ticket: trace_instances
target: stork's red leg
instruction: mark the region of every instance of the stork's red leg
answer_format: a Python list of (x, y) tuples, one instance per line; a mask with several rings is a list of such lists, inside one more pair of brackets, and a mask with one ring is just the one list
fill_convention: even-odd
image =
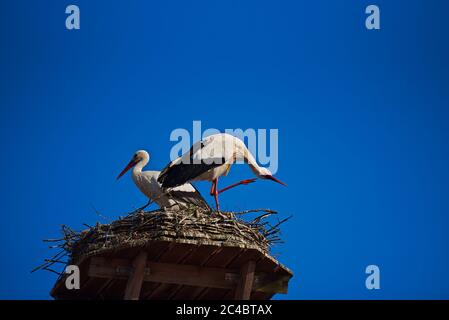
[(215, 178), (212, 183), (212, 185), (210, 191), (210, 195), (212, 196), (214, 195), (216, 190), (216, 185), (217, 181)]
[(253, 179), (249, 179), (243, 180), (241, 181), (224, 188), (218, 191), (218, 195), (219, 194), (230, 189), (240, 185), (246, 185), (254, 182), (258, 179), (256, 178), (251, 178)]
[(218, 195), (217, 186), (218, 182), (218, 178), (216, 178), (215, 180), (214, 178), (211, 189), (210, 194), (214, 196), (215, 201), (216, 205), (216, 210), (218, 211), (220, 210), (219, 206)]
[(215, 192), (214, 197), (216, 204), (216, 210), (219, 211), (220, 211), (219, 203), (218, 198), (218, 192)]

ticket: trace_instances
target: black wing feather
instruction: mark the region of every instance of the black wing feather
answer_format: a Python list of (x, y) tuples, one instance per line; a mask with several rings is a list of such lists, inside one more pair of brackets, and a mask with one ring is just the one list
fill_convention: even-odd
[[(200, 141), (198, 147), (198, 143), (194, 144), (190, 149), (188, 153), (189, 160), (188, 163), (183, 163), (175, 164), (172, 162), (164, 168), (158, 178), (158, 182), (162, 184), (162, 188), (170, 188), (182, 185), (194, 179), (204, 173), (225, 163), (225, 158), (208, 159), (208, 163), (200, 162), (202, 163), (194, 163), (198, 161), (193, 161), (193, 154), (198, 151), (199, 147), (200, 150), (210, 143), (212, 142), (207, 140), (204, 141)], [(186, 157), (184, 155), (182, 158)]]
[[(158, 182), (162, 185), (163, 188), (170, 188), (182, 185), (194, 179), (204, 173), (216, 167), (220, 166), (224, 163), (225, 159), (223, 157), (219, 159), (215, 159), (211, 163), (207, 163), (202, 162), (198, 164), (196, 163), (185, 164), (183, 163), (175, 164), (171, 164), (165, 168), (161, 173), (158, 178)], [(209, 159), (208, 162), (212, 160)]]

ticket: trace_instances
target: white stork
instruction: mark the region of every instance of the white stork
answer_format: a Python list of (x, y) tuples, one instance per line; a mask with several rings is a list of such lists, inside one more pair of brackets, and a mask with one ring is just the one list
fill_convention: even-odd
[(178, 186), (188, 182), (204, 180), (212, 182), (210, 194), (214, 196), (217, 210), (219, 211), (218, 193), (219, 194), (236, 186), (253, 182), (257, 179), (249, 179), (240, 181), (221, 190), (217, 190), (218, 180), (220, 176), (226, 176), (229, 172), (232, 165), (237, 161), (243, 161), (248, 164), (251, 169), (256, 176), (263, 179), (268, 179), (286, 186), (283, 182), (274, 177), (272, 173), (266, 168), (259, 166), (254, 157), (249, 151), (242, 140), (229, 134), (222, 133), (209, 136), (202, 140), (195, 143), (190, 150), (167, 165), (162, 171), (158, 178), (158, 180), (164, 190)]
[(157, 180), (160, 173), (159, 171), (141, 171), (148, 164), (150, 156), (145, 150), (138, 150), (133, 156), (131, 160), (121, 173), (117, 176), (117, 180), (125, 174), (130, 169), (134, 167), (132, 174), (132, 179), (141, 192), (150, 199), (147, 205), (141, 208), (142, 209), (149, 205), (152, 202), (154, 202), (164, 209), (169, 208), (174, 210), (187, 207), (192, 204), (196, 205), (200, 207), (209, 208), (206, 202), (196, 188), (189, 183), (181, 184), (168, 192), (164, 192)]

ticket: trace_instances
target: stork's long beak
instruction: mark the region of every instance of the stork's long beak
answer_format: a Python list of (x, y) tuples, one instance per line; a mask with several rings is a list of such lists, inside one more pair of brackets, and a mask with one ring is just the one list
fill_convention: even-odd
[(126, 172), (134, 166), (135, 166), (137, 162), (133, 159), (134, 160), (131, 160), (123, 170), (117, 177), (116, 180), (117, 180), (123, 176)]
[(287, 185), (272, 175), (265, 175), (264, 178), (274, 181), (286, 187), (287, 187)]

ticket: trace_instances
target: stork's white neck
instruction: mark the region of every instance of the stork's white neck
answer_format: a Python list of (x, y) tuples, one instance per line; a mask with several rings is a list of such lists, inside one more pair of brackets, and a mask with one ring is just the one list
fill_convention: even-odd
[(149, 160), (148, 158), (144, 158), (135, 165), (133, 169), (133, 175), (137, 175), (142, 172), (142, 169), (148, 164)]
[(236, 148), (236, 153), (238, 158), (244, 157), (243, 158), (248, 164), (250, 168), (256, 176), (262, 176), (266, 174), (266, 169), (262, 167), (259, 166), (256, 160), (249, 150), (248, 150), (243, 142), (239, 139), (235, 138)]

